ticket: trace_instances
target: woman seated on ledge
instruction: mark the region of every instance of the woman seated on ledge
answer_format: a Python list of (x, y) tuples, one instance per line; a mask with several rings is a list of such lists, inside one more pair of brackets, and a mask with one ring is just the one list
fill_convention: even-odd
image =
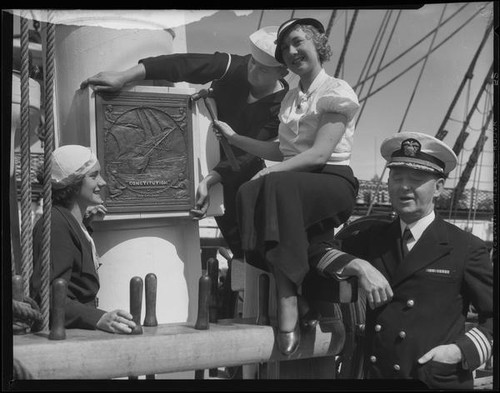
[(321, 64), (329, 59), (331, 52), (322, 24), (313, 18), (291, 19), (279, 27), (275, 58), (300, 77), (299, 86), (289, 91), (282, 101), (280, 112), (279, 141), (269, 142), (252, 140), (237, 134), (224, 122), (215, 122), (215, 127), (221, 131), (231, 144), (265, 159), (282, 162), (261, 171), (238, 190), (238, 220), (247, 262), (260, 268), (272, 271), (275, 278), (278, 302), (278, 327), (277, 344), (282, 353), (289, 355), (296, 351), (300, 341), (300, 300), (297, 296), (299, 288), (315, 259), (313, 254), (315, 238), (332, 239), (334, 228), (346, 221), (354, 208), (358, 184), (349, 165), (354, 128), (354, 117), (359, 107), (357, 96), (346, 82), (327, 75)]
[[(52, 188), (50, 267), (50, 282), (62, 277), (68, 282), (65, 308), (65, 328), (97, 329), (114, 333), (131, 333), (135, 326), (131, 314), (123, 310), (116, 310), (109, 312), (97, 308), (97, 293), (99, 289), (99, 280), (98, 276), (99, 260), (93, 240), (89, 233), (90, 223), (95, 217), (106, 213), (100, 191), (106, 184), (100, 173), (100, 165), (96, 157), (89, 148), (77, 145), (68, 145), (56, 148), (52, 154), (51, 180)], [(33, 237), (33, 272), (30, 285), (31, 297), (40, 304), (41, 298), (41, 258), (43, 245), (42, 238), (42, 220), (38, 220), (34, 228)]]

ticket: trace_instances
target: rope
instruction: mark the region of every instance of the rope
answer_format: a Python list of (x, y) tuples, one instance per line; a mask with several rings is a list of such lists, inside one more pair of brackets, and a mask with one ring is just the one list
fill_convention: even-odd
[(357, 18), (359, 11), (357, 8), (354, 12), (349, 28), (340, 57), (337, 66), (334, 76), (338, 77), (340, 70), (343, 65), (345, 56), (352, 34)]
[(27, 297), (29, 294), (29, 283), (32, 271), (32, 230), (31, 203), (30, 136), (30, 124), (29, 119), (30, 115), (29, 100), (29, 41), (28, 20), (23, 17), (20, 22), (21, 37), (20, 41), (21, 45), (21, 130), (20, 138), (21, 162), (21, 264), (21, 272), (24, 283), (24, 292)]
[(257, 30), (259, 30), (261, 27), (261, 25), (264, 13), (264, 10), (262, 10), (261, 13), (258, 24)]
[[(462, 125), (466, 124), (467, 112), (469, 111), (470, 105), (471, 84), (472, 80), (470, 77), (467, 81), (467, 92), (465, 98), (465, 103), (463, 116), (463, 120), (461, 121)], [(460, 178), (463, 164), (463, 153), (461, 149), (460, 153), (459, 158), (457, 165), (457, 170), (458, 174), (454, 179), (453, 185), (453, 189), (455, 188)], [(451, 193), (448, 215), (448, 219), (451, 220), (453, 213), (456, 209), (455, 200), (455, 192)], [(457, 222), (453, 218), (453, 223)]]
[[(434, 29), (434, 35), (430, 44), (427, 55), (421, 69), (418, 77), (413, 91), (406, 109), (404, 115), (397, 133), (400, 133), (402, 129), (408, 113), (412, 103), (425, 68), (427, 61), (429, 57), (432, 52), (432, 48), (436, 39), (439, 28), (442, 24), (442, 21), (447, 5), (445, 4), (436, 29)], [(387, 169), (387, 162), (377, 183), (375, 195), (378, 195), (382, 179)], [(375, 202), (375, 197), (370, 201), (370, 205), (367, 211), (366, 215), (369, 215), (371, 213), (373, 206)], [(395, 25), (399, 19), (400, 14), (399, 12)], [(391, 38), (394, 31), (394, 27), (391, 33)]]
[(481, 98), (487, 86), (491, 79), (491, 75), (493, 71), (493, 62), (490, 68), (484, 79), (480, 89), (477, 94), (473, 104), (465, 120), (464, 125), (453, 147), (453, 151), (457, 154), (463, 149), (465, 138), (467, 128), (475, 112)]
[(46, 73), (45, 78), (45, 120), (44, 153), (43, 196), (44, 206), (42, 220), (42, 242), (41, 265), (41, 296), (42, 330), (48, 329), (49, 325), (50, 299), (50, 274), (51, 212), (52, 201), (50, 176), (52, 161), (52, 152), (54, 148), (54, 124), (53, 101), (54, 75), (54, 61), (55, 25), (49, 22), (52, 20), (52, 11), (49, 11), (47, 27), (46, 42), (46, 63), (44, 69)]
[(13, 319), (14, 323), (19, 322), (23, 322), (32, 324), (33, 323), (41, 321), (42, 317), (38, 306), (31, 298), (26, 298), (22, 301), (13, 300), (12, 305)]
[[(377, 73), (382, 71), (398, 60), (422, 42), (432, 34), (435, 30), (431, 30), (430, 32), (423, 37), (393, 59), (383, 66), (380, 69), (366, 77), (363, 81), (359, 81), (354, 87), (355, 90), (361, 83), (365, 83), (368, 80), (374, 77)], [(469, 4), (465, 4), (454, 13), (448, 17), (444, 22), (443, 20), (443, 25), (449, 21), (458, 13)]]
[(428, 51), (427, 55), (423, 63), (419, 74), (412, 93), (399, 128), (397, 133), (400, 133), (403, 127), (405, 121), (408, 114), (417, 90), (428, 60), (440, 27), (447, 7), (447, 3), (443, 7), (442, 13), (438, 22), (438, 25), (432, 38)]
[[(393, 82), (398, 79), (407, 72), (417, 65), (429, 55), (427, 54), (416, 61), (404, 70), (384, 84), (377, 89), (375, 91), (359, 100), (360, 103), (367, 99), (370, 96), (375, 94)], [(479, 11), (473, 15), (465, 22), (442, 41), (432, 49), (431, 54), (438, 49), (462, 29), (477, 15), (481, 12)], [(380, 73), (385, 66), (379, 70)]]
[(326, 29), (325, 34), (327, 38), (330, 36), (331, 30), (333, 27), (334, 21), (336, 17), (337, 12), (336, 8), (335, 10), (333, 10), (331, 15)]
[[(395, 21), (393, 25), (385, 46), (384, 50), (378, 64), (377, 68), (379, 69), (384, 59), (395, 31), (397, 25), (402, 12), (403, 11), (399, 10)], [(392, 10), (388, 17), (381, 36), (379, 43), (374, 53), (378, 53), (378, 48), (380, 44), (385, 33), (385, 30), (387, 27), (392, 14)], [(357, 116), (357, 120), (358, 124), (362, 114), (368, 101), (364, 101), (361, 109)], [(377, 78), (373, 78), (368, 91), (368, 95), (372, 90), (373, 86)], [(372, 64), (370, 64), (369, 69), (371, 69)], [(364, 86), (363, 84), (361, 91)], [(373, 60), (376, 58), (374, 56)]]
[[(362, 84), (361, 81), (364, 76), (365, 71), (368, 64), (370, 61), (370, 66), (367, 72), (368, 72), (374, 60), (374, 57), (372, 57), (375, 47), (378, 42), (381, 33), (383, 29), (385, 30), (384, 25), (386, 25), (387, 18), (391, 11), (386, 11), (383, 18), (376, 35), (364, 64), (357, 82), (353, 89), (357, 89), (361, 85), (361, 89), (364, 87), (364, 80)], [(357, 94), (359, 95), (362, 91), (358, 91)]]
[[(477, 179), (476, 193), (478, 194), (479, 193), (479, 189), (481, 182), (481, 178), (483, 166), (483, 160), (486, 152), (483, 148), (481, 155), (479, 166), (479, 171)], [(486, 99), (485, 103), (484, 114), (486, 114), (487, 107), (489, 107), (491, 112), (491, 107), (493, 104), (492, 99), (492, 95), (491, 91), (488, 91), (487, 99)], [(475, 208), (474, 209), (473, 216), (472, 220), (475, 221), (476, 219), (476, 215), (479, 203), (476, 202)], [(484, 123), (484, 116), (483, 118), (483, 125)]]
[(493, 26), (492, 24), (489, 24), (486, 29), (481, 42), (470, 64), (454, 97), (440, 126), (435, 136), (441, 139), (444, 139), (445, 135), (440, 138), (447, 122), (447, 121), (452, 120), (451, 115), (454, 108), (461, 94), (464, 87), (465, 87), (466, 81), (472, 79), (475, 66), (481, 52), (486, 42), (489, 37), (489, 34)]

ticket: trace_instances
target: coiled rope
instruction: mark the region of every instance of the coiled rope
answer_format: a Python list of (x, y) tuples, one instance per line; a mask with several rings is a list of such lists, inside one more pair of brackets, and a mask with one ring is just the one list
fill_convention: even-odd
[(16, 300), (13, 299), (12, 305), (13, 327), (13, 333), (24, 333), (28, 328), (32, 331), (38, 331), (40, 324), (42, 320), (42, 316), (40, 312), (40, 309), (34, 300), (26, 296), (22, 301)]

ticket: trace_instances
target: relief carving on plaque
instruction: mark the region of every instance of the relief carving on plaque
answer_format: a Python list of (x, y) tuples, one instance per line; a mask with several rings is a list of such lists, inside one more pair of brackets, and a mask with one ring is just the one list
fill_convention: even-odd
[(107, 182), (106, 204), (110, 212), (172, 211), (188, 210), (194, 206), (193, 160), (191, 112), (188, 95), (129, 92), (123, 92), (116, 95), (104, 94), (96, 96), (97, 149), (102, 168), (103, 176)]

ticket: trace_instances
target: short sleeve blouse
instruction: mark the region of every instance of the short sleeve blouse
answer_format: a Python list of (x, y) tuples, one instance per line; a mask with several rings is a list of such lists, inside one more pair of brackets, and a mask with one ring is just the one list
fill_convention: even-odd
[(290, 158), (312, 147), (318, 130), (322, 113), (339, 113), (344, 115), (347, 120), (345, 132), (327, 163), (339, 165), (349, 165), (355, 126), (355, 115), (359, 108), (359, 104), (357, 96), (350, 86), (345, 81), (330, 76), (322, 69), (306, 92), (302, 92), (300, 87), (290, 90), (282, 101), (279, 115), (280, 119), (279, 137), (280, 149), (285, 159)]

